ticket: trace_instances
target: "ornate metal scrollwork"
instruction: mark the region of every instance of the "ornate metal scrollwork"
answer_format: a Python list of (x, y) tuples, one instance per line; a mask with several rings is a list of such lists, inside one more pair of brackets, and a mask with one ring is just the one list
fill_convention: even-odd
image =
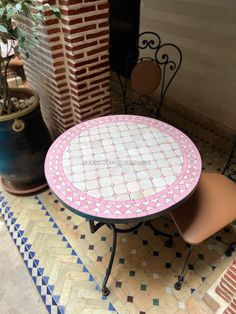
[(227, 177), (236, 182), (236, 137), (235, 137), (233, 146), (231, 152), (227, 161), (222, 172), (222, 174), (226, 175)]
[[(157, 50), (160, 46), (161, 44), (161, 40), (159, 35), (153, 32), (144, 32), (139, 35), (139, 43), (138, 48), (140, 49), (144, 49), (148, 48), (153, 50)], [(152, 39), (145, 38), (145, 36), (150, 36), (151, 38)]]
[[(174, 44), (170, 43), (166, 43), (162, 44), (161, 39), (159, 35), (153, 32), (142, 32), (139, 37), (139, 48), (142, 55), (142, 50), (149, 48), (150, 51), (153, 51), (153, 54), (146, 57), (141, 56), (138, 60), (143, 60), (147, 59), (152, 61), (162, 66), (162, 78), (161, 87), (160, 98), (158, 114), (160, 110), (166, 93), (170, 85), (177, 73), (181, 65), (182, 61), (182, 53), (180, 49)], [(169, 51), (171, 54), (168, 53), (168, 49)]]
[[(158, 118), (166, 93), (170, 85), (177, 73), (182, 63), (182, 52), (175, 44), (169, 43), (164, 43), (163, 45), (159, 35), (153, 32), (144, 32), (139, 35), (139, 41), (137, 44), (133, 43), (124, 43), (119, 52), (119, 58), (121, 62), (127, 69), (126, 74), (123, 78), (117, 72), (122, 93), (125, 113), (129, 113), (140, 114), (140, 107), (142, 114), (151, 116)], [(133, 98), (128, 96), (128, 83), (132, 69), (137, 65), (135, 64), (145, 60), (149, 60), (159, 65), (162, 73), (161, 82), (158, 88), (160, 92), (158, 94), (159, 101), (156, 100), (157, 96), (153, 97), (150, 95), (141, 95), (139, 99), (133, 100)], [(147, 109), (145, 114), (145, 108)]]

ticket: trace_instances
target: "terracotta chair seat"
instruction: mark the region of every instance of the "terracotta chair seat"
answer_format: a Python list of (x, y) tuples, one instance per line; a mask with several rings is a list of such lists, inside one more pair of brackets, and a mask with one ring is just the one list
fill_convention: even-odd
[(199, 244), (216, 233), (236, 219), (236, 184), (221, 174), (209, 173), (203, 173), (200, 179), (197, 189), (191, 197), (180, 207), (172, 211), (171, 215), (179, 231), (185, 242), (194, 245)]
[[(178, 276), (178, 280), (174, 286), (176, 290), (180, 290), (184, 280), (184, 276), (192, 250), (192, 246), (200, 243), (209, 238), (236, 219), (236, 184), (222, 174), (208, 173), (203, 173), (200, 179), (197, 189), (189, 199), (180, 207), (174, 210), (170, 213), (184, 241), (190, 244), (188, 254), (181, 272)], [(233, 250), (233, 246), (236, 242), (232, 242), (228, 247), (225, 254), (230, 257)]]

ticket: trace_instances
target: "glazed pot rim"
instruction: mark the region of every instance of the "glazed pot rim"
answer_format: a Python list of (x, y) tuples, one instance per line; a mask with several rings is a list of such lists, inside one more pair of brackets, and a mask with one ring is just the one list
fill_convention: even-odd
[(0, 123), (6, 121), (12, 120), (26, 115), (33, 111), (39, 104), (39, 97), (37, 93), (33, 90), (29, 88), (19, 87), (17, 88), (9, 88), (9, 89), (13, 95), (12, 95), (14, 98), (14, 92), (17, 93), (21, 93), (28, 94), (35, 97), (35, 100), (33, 104), (28, 108), (21, 110), (17, 112), (5, 115), (0, 116)]

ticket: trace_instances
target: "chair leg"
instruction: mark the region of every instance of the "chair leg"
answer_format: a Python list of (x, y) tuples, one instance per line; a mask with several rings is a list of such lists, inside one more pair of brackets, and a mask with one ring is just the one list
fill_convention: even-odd
[(191, 255), (193, 246), (191, 245), (189, 248), (186, 259), (180, 274), (178, 276), (178, 281), (174, 284), (174, 288), (177, 290), (181, 290), (182, 284), (184, 280), (184, 275), (186, 271), (189, 259)]
[(221, 239), (219, 236), (214, 236), (216, 235), (212, 236), (212, 239), (221, 243), (225, 245), (228, 245), (228, 243), (222, 240)]
[(229, 257), (233, 254), (231, 253), (235, 251), (234, 245), (236, 244), (236, 240), (235, 242), (230, 243), (226, 251), (225, 250), (225, 255)]
[(228, 246), (225, 252), (225, 255), (229, 257), (233, 254), (231, 253), (235, 251), (234, 245), (236, 245), (236, 241), (229, 244), (226, 242), (222, 240), (218, 237), (216, 236), (212, 236), (213, 239), (224, 244)]

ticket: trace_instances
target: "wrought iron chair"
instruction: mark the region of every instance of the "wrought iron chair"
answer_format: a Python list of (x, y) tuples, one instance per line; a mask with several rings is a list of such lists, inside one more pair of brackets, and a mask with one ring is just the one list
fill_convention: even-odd
[(189, 248), (185, 262), (177, 281), (174, 286), (176, 290), (180, 290), (183, 282), (188, 263), (192, 250), (193, 246), (201, 243), (205, 240), (211, 237), (216, 240), (228, 245), (228, 247), (225, 254), (230, 257), (234, 249), (235, 242), (228, 244), (221, 240), (221, 238), (213, 235), (231, 223), (236, 219), (236, 184), (230, 180), (235, 181), (236, 167), (236, 136), (235, 138), (233, 148), (221, 174), (211, 173), (203, 173), (200, 179), (199, 185), (194, 193), (187, 201), (184, 205), (172, 211), (170, 214), (176, 225), (184, 241), (189, 244)]
[[(158, 118), (162, 107), (165, 96), (169, 87), (180, 68), (182, 61), (182, 52), (175, 44), (169, 43), (162, 43), (159, 35), (153, 32), (144, 32), (139, 35), (139, 42), (123, 44), (120, 50), (116, 52), (120, 55), (116, 58), (121, 63), (117, 65), (118, 70), (117, 73), (122, 93), (124, 108), (124, 113), (133, 113), (153, 116)], [(129, 90), (129, 85), (131, 88), (131, 97)], [(158, 93), (153, 94), (157, 91)]]
[(227, 177), (235, 182), (236, 182), (236, 136), (235, 136), (232, 148), (229, 156), (227, 162), (226, 162), (224, 167), (222, 171), (222, 174), (226, 175)]

